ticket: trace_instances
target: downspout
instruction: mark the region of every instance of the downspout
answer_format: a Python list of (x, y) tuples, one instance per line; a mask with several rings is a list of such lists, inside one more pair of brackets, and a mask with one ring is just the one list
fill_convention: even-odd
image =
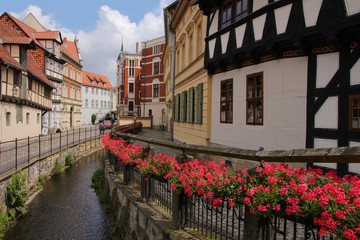
[(176, 38), (176, 34), (174, 30), (169, 25), (170, 39), (169, 47), (170, 53), (170, 59), (171, 60), (170, 78), (172, 90), (172, 116), (170, 120), (170, 127), (171, 137), (171, 141), (174, 141), (174, 127), (175, 107), (175, 50)]

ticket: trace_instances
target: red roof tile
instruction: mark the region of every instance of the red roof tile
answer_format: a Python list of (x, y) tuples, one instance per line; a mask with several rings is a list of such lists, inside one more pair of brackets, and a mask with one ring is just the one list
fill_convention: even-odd
[(49, 86), (53, 88), (55, 88), (55, 87), (45, 75), (42, 70), (38, 63), (36, 61), (32, 54), (31, 55), (30, 51), (27, 51), (27, 67), (29, 72), (43, 82)]
[(36, 39), (56, 39), (56, 38), (59, 34), (61, 32), (57, 31), (47, 31), (45, 32), (34, 32), (34, 35)]
[(10, 14), (5, 12), (3, 15), (6, 14), (21, 28), (24, 34), (33, 39), (34, 39), (35, 43), (44, 50), (47, 51), (42, 45), (38, 42), (33, 34), (37, 32), (35, 29), (22, 22), (16, 18), (14, 17)]
[(29, 44), (34, 41), (30, 38), (26, 37), (22, 37), (16, 30), (5, 24), (1, 23), (0, 24), (0, 37), (3, 43), (14, 44)]
[(108, 78), (105, 76), (89, 72), (85, 71), (82, 72), (83, 76), (83, 79), (82, 84), (86, 86), (88, 86), (105, 89), (110, 89), (113, 87), (110, 82)]
[(20, 37), (0, 37), (3, 42), (3, 43), (12, 44), (27, 44), (27, 45), (32, 43), (33, 41), (34, 40), (30, 38)]
[(67, 38), (64, 38), (63, 40), (63, 44), (61, 46), (61, 51), (74, 60), (79, 63), (80, 63), (80, 60), (77, 47), (75, 43), (75, 42), (67, 40)]
[(14, 68), (16, 68), (20, 70), (24, 70), (25, 71), (16, 60), (12, 58), (10, 54), (8, 52), (3, 45), (0, 44), (0, 61), (6, 64), (8, 64)]

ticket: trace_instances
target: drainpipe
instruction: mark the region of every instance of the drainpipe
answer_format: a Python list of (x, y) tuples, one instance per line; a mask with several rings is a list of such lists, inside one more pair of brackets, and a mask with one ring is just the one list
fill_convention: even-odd
[(175, 50), (176, 38), (176, 34), (174, 30), (169, 26), (170, 37), (170, 41), (169, 45), (170, 53), (171, 66), (170, 73), (170, 78), (172, 90), (172, 116), (170, 120), (170, 127), (171, 137), (171, 141), (174, 141), (174, 127), (175, 107)]

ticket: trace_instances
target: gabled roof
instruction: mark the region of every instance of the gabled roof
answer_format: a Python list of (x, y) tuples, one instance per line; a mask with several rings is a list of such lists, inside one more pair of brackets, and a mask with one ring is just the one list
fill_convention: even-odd
[(13, 59), (9, 53), (1, 43), (0, 46), (0, 62), (7, 64), (14, 68), (25, 71), (16, 60)]
[(27, 53), (27, 67), (29, 72), (37, 78), (49, 86), (53, 88), (55, 88), (55, 87), (49, 80), (45, 75), (41, 68), (29, 50)]
[(78, 52), (78, 49), (75, 42), (71, 41), (70, 41), (65, 37), (61, 46), (61, 51), (69, 57), (73, 59), (75, 61), (80, 64), (80, 60)]
[[(113, 88), (113, 87), (109, 80), (106, 76), (101, 75), (85, 71), (83, 71), (83, 79), (82, 83), (83, 85), (88, 86), (105, 89), (109, 89)], [(99, 86), (98, 84), (99, 82)]]
[(6, 24), (0, 23), (0, 39), (1, 39), (3, 43), (12, 44), (31, 44), (33, 41), (33, 39), (26, 37), (21, 36), (18, 32)]
[(36, 39), (48, 39), (57, 40), (57, 38), (60, 33), (59, 31), (47, 31), (45, 32), (34, 32), (34, 35)]
[(23, 34), (30, 38), (34, 39), (35, 44), (41, 48), (45, 51), (48, 51), (42, 46), (43, 45), (38, 42), (33, 33), (36, 33), (36, 30), (33, 28), (32, 28), (26, 24), (22, 22), (16, 18), (14, 17), (10, 14), (6, 12), (0, 17), (4, 17), (2, 16), (7, 15), (10, 19), (14, 21), (15, 24), (19, 26), (20, 30), (22, 30)]

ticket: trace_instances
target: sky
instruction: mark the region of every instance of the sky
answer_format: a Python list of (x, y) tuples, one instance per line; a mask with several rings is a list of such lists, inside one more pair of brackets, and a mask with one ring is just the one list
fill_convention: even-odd
[(124, 51), (135, 54), (137, 41), (141, 48), (141, 42), (146, 41), (160, 37), (164, 35), (163, 12), (163, 8), (171, 4), (175, 0), (64, 0), (60, 1), (38, 0), (8, 0), (1, 3), (2, 10), (0, 14), (7, 12), (22, 21), (30, 11), (41, 24), (48, 29), (61, 31), (62, 37), (66, 37), (73, 42), (76, 36), (79, 41), (80, 54), (83, 61), (83, 70), (106, 76), (115, 87), (116, 84), (116, 60), (119, 54), (122, 42), (123, 40)]

